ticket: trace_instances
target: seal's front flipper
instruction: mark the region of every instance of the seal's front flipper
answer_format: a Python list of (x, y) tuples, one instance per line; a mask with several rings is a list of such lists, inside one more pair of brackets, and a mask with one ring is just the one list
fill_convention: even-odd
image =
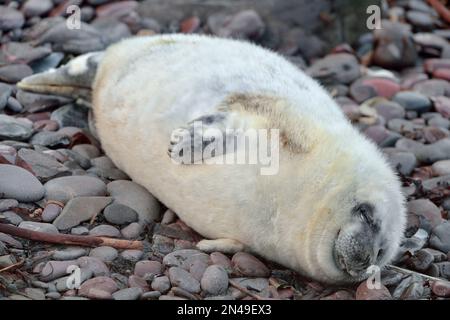
[(196, 247), (200, 250), (208, 253), (217, 251), (229, 254), (233, 254), (244, 250), (245, 246), (241, 242), (231, 239), (217, 239), (215, 240), (202, 240), (197, 243)]
[(228, 143), (234, 140), (239, 130), (243, 129), (248, 126), (246, 117), (232, 112), (216, 112), (210, 114), (204, 115), (189, 122), (186, 126), (175, 129), (172, 133), (170, 140), (168, 151), (169, 156), (176, 162), (182, 164), (189, 164), (200, 163), (203, 161), (235, 151), (235, 144)]
[(90, 101), (91, 97), (92, 84), (96, 73), (97, 68), (103, 56), (103, 52), (91, 52), (77, 57), (58, 69), (52, 69), (48, 71), (30, 76), (25, 78), (17, 84), (20, 89), (37, 93), (52, 94), (74, 98), (80, 98)]

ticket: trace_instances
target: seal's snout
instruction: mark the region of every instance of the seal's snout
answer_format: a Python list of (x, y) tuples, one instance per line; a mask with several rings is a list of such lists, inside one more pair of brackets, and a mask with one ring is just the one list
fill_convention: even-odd
[(334, 255), (336, 265), (342, 270), (354, 278), (364, 278), (368, 267), (378, 263), (383, 252), (377, 244), (377, 228), (373, 219), (372, 207), (366, 204), (355, 206), (352, 218), (339, 232), (335, 242)]

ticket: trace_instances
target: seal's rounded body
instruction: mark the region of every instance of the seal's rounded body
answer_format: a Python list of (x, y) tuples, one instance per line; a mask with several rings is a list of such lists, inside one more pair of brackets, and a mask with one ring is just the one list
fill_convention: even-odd
[[(213, 250), (221, 245), (241, 243), (251, 251), (319, 280), (334, 283), (353, 281), (364, 277), (364, 269), (371, 264), (384, 265), (392, 259), (399, 245), (405, 222), (403, 199), (397, 178), (377, 148), (352, 127), (337, 105), (317, 83), (279, 55), (249, 43), (203, 36), (168, 35), (128, 39), (112, 46), (105, 53), (99, 65), (93, 87), (93, 106), (97, 131), (106, 154), (135, 181), (145, 187), (164, 204), (177, 213), (183, 221), (205, 237), (212, 239), (231, 239), (233, 242), (200, 242), (200, 248)], [(220, 125), (227, 127), (280, 129), (283, 144), (279, 154), (279, 172), (273, 175), (261, 175), (260, 165), (235, 165), (175, 164), (167, 154), (173, 130), (187, 126), (192, 120), (220, 112), (227, 120)]]

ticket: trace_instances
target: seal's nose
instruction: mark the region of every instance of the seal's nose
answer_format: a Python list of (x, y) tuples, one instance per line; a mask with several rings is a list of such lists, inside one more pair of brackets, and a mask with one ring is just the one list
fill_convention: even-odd
[(372, 259), (371, 255), (359, 256), (361, 255), (350, 255), (344, 256), (337, 251), (336, 257), (337, 263), (341, 269), (349, 274), (354, 277), (362, 275), (372, 263)]

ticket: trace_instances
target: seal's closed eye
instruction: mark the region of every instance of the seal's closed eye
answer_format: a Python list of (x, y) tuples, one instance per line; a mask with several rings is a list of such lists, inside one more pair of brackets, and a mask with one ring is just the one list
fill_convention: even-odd
[(374, 218), (374, 210), (375, 212), (374, 206), (369, 203), (364, 202), (366, 203), (361, 203), (357, 205), (353, 208), (353, 214), (356, 215), (372, 229), (372, 230), (377, 231), (379, 228)]

